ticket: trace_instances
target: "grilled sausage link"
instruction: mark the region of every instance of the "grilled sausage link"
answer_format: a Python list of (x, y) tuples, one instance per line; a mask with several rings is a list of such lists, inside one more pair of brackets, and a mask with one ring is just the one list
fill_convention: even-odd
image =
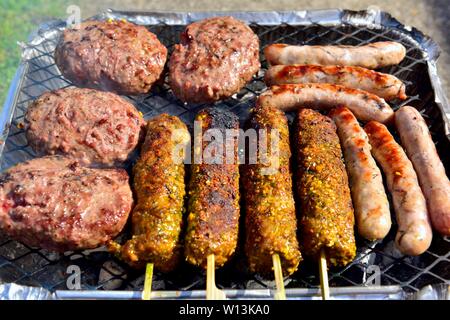
[(394, 112), (390, 106), (381, 98), (365, 91), (347, 88), (337, 85), (317, 83), (315, 84), (289, 84), (277, 86), (273, 86), (259, 97), (258, 102), (259, 105), (272, 105), (284, 111), (291, 111), (300, 108), (306, 107), (321, 110), (329, 110), (335, 107), (344, 105), (348, 107), (360, 121), (366, 121), (374, 120), (385, 123), (389, 123), (393, 119)]
[[(245, 221), (246, 233), (245, 249), (251, 271), (262, 274), (268, 274), (272, 272), (272, 254), (279, 254), (284, 275), (291, 274), (296, 271), (301, 259), (298, 242), (296, 237), (297, 223), (292, 186), (292, 174), (290, 170), (290, 161), (291, 155), (288, 124), (287, 119), (283, 112), (273, 107), (264, 107), (254, 109), (249, 127), (259, 132), (259, 140), (266, 148), (266, 152), (262, 152), (262, 146), (258, 148), (259, 152), (256, 163), (249, 163), (244, 167), (243, 188), (245, 192), (245, 201), (246, 217)], [(263, 134), (260, 130), (266, 130)]]
[(342, 266), (347, 264), (355, 258), (356, 248), (354, 234), (354, 216), (348, 181), (338, 137), (336, 133), (336, 127), (331, 119), (315, 111), (308, 109), (301, 109), (298, 115), (296, 133), (298, 175), (297, 184), (298, 195), (301, 202), (302, 216), (300, 222), (300, 242), (303, 253), (318, 258), (322, 248), (324, 249), (329, 263)]
[[(237, 142), (233, 147), (234, 154), (230, 156), (227, 151), (231, 146), (220, 145), (224, 148), (216, 148), (204, 141), (198, 146), (194, 146), (194, 162), (191, 167), (191, 178), (189, 186), (188, 221), (185, 250), (185, 255), (188, 262), (194, 265), (206, 268), (207, 264), (207, 255), (215, 254), (215, 268), (222, 266), (233, 254), (237, 245), (239, 221), (239, 168), (237, 158)], [(239, 125), (237, 116), (230, 112), (216, 108), (210, 108), (200, 111), (194, 120), (201, 122), (201, 128), (203, 140), (211, 133), (210, 129), (219, 130), (225, 142), (226, 130), (233, 129), (238, 131)], [(196, 163), (195, 158), (200, 152), (203, 156), (202, 163)], [(212, 154), (212, 158), (205, 157)], [(215, 141), (221, 143), (220, 139)]]
[(414, 107), (404, 106), (395, 113), (395, 120), (396, 126), (407, 154), (411, 160), (418, 176), (421, 187), (426, 199), (431, 220), (433, 227), (444, 236), (450, 236), (450, 181), (446, 174), (444, 166), (439, 158), (425, 121), (419, 112)]
[(392, 197), (398, 225), (398, 231), (396, 237), (396, 242), (397, 246), (402, 253), (406, 255), (419, 255), (426, 251), (431, 244), (432, 236), (432, 232), (427, 210), (425, 199), (420, 188), (415, 171), (411, 162), (407, 157), (401, 146), (397, 143), (384, 125), (376, 122), (370, 122), (363, 127), (369, 137), (369, 141), (372, 147), (372, 153), (374, 157), (381, 166), (387, 178), (387, 185)]
[(298, 65), (276, 65), (270, 67), (265, 74), (265, 81), (268, 86), (274, 85), (291, 84), (320, 83), (327, 83), (341, 85), (345, 87), (367, 91), (380, 97), (386, 100), (402, 99), (403, 100), (407, 98), (405, 91), (405, 84), (393, 75), (378, 72), (361, 67), (343, 66)]
[(375, 69), (387, 66), (399, 64), (404, 58), (406, 54), (406, 50), (404, 46), (399, 43), (387, 41), (385, 42), (378, 42), (372, 43), (362, 46), (334, 45), (322, 46), (311, 46), (307, 45), (299, 46), (283, 44), (275, 44), (267, 46), (264, 51), (265, 56), (268, 62), (272, 65), (312, 64), (323, 65), (331, 65), (358, 66), (370, 69)]
[(165, 114), (162, 114), (148, 121), (146, 138), (143, 144), (140, 157), (133, 168), (134, 178), (133, 183), (137, 198), (137, 203), (132, 214), (132, 221), (133, 237), (122, 246), (114, 242), (109, 242), (109, 250), (129, 264), (136, 267), (141, 267), (147, 262), (152, 262), (157, 269), (164, 272), (168, 272), (174, 269), (181, 257), (180, 238), (184, 208), (185, 185), (184, 178), (184, 148), (180, 148), (180, 153), (176, 154), (177, 146), (186, 145), (190, 140), (190, 136), (186, 126), (179, 118)]
[(343, 151), (347, 170), (349, 176), (350, 186), (358, 230), (360, 235), (368, 240), (382, 239), (386, 236), (390, 229), (391, 225), (391, 218), (388, 200), (384, 188), (381, 172), (371, 154), (371, 147), (366, 133), (360, 126), (351, 111), (344, 107), (340, 107), (331, 111), (329, 115), (335, 122)]

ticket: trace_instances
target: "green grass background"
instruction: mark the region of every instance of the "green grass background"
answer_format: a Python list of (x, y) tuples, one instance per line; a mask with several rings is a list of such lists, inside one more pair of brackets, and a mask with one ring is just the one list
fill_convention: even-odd
[(66, 15), (66, 9), (68, 5), (74, 3), (74, 1), (58, 0), (0, 0), (0, 78), (0, 110), (5, 100), (10, 83), (19, 64), (21, 51), (20, 47), (17, 44), (18, 41), (27, 41), (29, 34), (38, 27), (40, 23), (56, 18), (64, 18)]

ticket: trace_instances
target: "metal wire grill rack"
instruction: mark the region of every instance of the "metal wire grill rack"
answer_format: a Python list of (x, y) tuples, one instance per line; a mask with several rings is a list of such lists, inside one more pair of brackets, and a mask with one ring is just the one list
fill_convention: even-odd
[[(405, 82), (409, 98), (405, 101), (392, 103), (394, 109), (407, 104), (418, 108), (428, 121), (431, 133), (447, 169), (450, 170), (448, 152), (450, 145), (445, 135), (441, 114), (434, 101), (434, 94), (428, 74), (427, 61), (423, 51), (413, 39), (406, 34), (386, 27), (371, 28), (346, 24), (330, 26), (311, 22), (307, 25), (263, 25), (252, 22), (251, 27), (260, 38), (262, 49), (270, 43), (315, 44), (338, 44), (361, 45), (371, 42), (389, 40), (401, 42), (407, 49), (407, 56), (400, 65), (386, 68), (381, 71), (393, 74)], [(71, 272), (79, 270), (81, 274), (80, 289), (131, 290), (143, 289), (143, 271), (131, 269), (107, 253), (104, 248), (80, 252), (55, 253), (36, 248), (11, 240), (0, 234), (0, 282), (14, 282), (20, 284), (44, 287), (51, 290), (67, 289)], [(430, 250), (418, 257), (406, 257), (399, 254), (393, 246), (396, 226), (383, 241), (376, 243), (357, 238), (358, 254), (354, 261), (344, 268), (331, 269), (329, 274), (330, 286), (361, 286), (374, 284), (402, 286), (406, 291), (416, 291), (428, 284), (450, 282), (450, 239), (435, 234)], [(53, 54), (58, 37), (65, 23), (53, 24), (50, 30), (40, 30), (34, 41), (24, 46), (25, 75), (19, 89), (19, 93), (0, 163), (1, 170), (36, 156), (27, 143), (22, 126), (23, 117), (30, 102), (46, 91), (71, 86), (70, 82), (63, 78), (54, 63)], [(134, 103), (147, 119), (164, 112), (178, 116), (190, 126), (196, 113), (206, 105), (183, 105), (173, 96), (166, 78), (147, 95), (125, 97)], [(218, 287), (233, 289), (274, 288), (274, 283), (248, 273), (240, 247), (234, 259), (225, 267), (217, 272)], [(226, 100), (215, 104), (233, 110), (244, 122), (257, 96), (266, 89), (263, 78), (267, 65), (261, 53), (262, 69), (240, 92)], [(204, 275), (187, 265), (183, 265), (173, 274), (165, 275), (155, 273), (152, 290), (182, 290), (205, 289)], [(300, 266), (300, 270), (285, 281), (287, 288), (318, 287), (317, 264), (307, 261)], [(185, 26), (159, 23), (148, 26), (171, 51)], [(127, 237), (127, 230), (122, 236)]]

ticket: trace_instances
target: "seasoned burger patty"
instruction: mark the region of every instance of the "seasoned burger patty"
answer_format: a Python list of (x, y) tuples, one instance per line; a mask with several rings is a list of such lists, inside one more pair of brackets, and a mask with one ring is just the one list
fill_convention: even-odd
[(89, 89), (73, 88), (67, 88), (45, 93), (33, 103), (29, 107), (25, 118), (27, 139), (32, 148), (40, 154), (62, 154), (78, 159), (84, 164), (92, 164), (106, 166), (110, 166), (124, 162), (135, 148), (139, 141), (141, 129), (144, 125), (144, 120), (134, 106), (116, 94)]
[[(292, 185), (292, 174), (290, 168), (290, 162), (291, 154), (289, 136), (288, 121), (283, 112), (273, 107), (261, 107), (254, 110), (249, 127), (255, 130), (266, 130), (267, 140), (265, 144), (267, 148), (267, 160), (264, 153), (259, 154), (256, 163), (245, 165), (243, 184), (246, 214), (245, 224), (246, 234), (245, 250), (251, 271), (263, 274), (271, 274), (273, 265), (272, 258), (273, 254), (279, 254), (284, 276), (291, 274), (296, 271), (301, 259), (296, 233), (297, 229), (297, 223)], [(259, 142), (264, 139), (260, 133)]]
[[(185, 252), (186, 260), (192, 264), (206, 269), (208, 255), (215, 254), (215, 268), (220, 267), (228, 261), (235, 251), (237, 244), (240, 211), (239, 202), (239, 167), (237, 161), (237, 142), (232, 146), (223, 146), (222, 151), (205, 141), (200, 146), (194, 148), (194, 159), (201, 152), (203, 156), (203, 163), (194, 163), (191, 167), (191, 176), (189, 190), (187, 229), (185, 241)], [(201, 122), (203, 141), (209, 133), (220, 131), (224, 138), (227, 130), (239, 130), (239, 124), (237, 116), (228, 111), (215, 108), (210, 108), (200, 111), (194, 120)], [(230, 149), (235, 152), (227, 162), (226, 149)]]
[(302, 253), (317, 258), (323, 248), (328, 262), (335, 266), (343, 266), (352, 261), (356, 253), (356, 248), (354, 234), (354, 215), (348, 180), (338, 136), (336, 132), (336, 127), (331, 119), (315, 111), (308, 109), (301, 109), (298, 115), (296, 132), (298, 176), (298, 195), (301, 203), (300, 236), (300, 242), (303, 248)]
[(248, 26), (242, 22), (231, 17), (216, 17), (199, 21), (188, 25), (181, 37), (181, 44), (176, 45), (169, 62), (170, 80), (171, 87), (175, 95), (181, 100), (187, 102), (210, 102), (231, 96), (242, 88), (260, 68), (259, 55), (259, 39)]
[(133, 199), (126, 171), (119, 169), (95, 169), (83, 167), (75, 160), (59, 156), (51, 156), (35, 159), (16, 165), (3, 173), (0, 177), (0, 230), (9, 236), (30, 246), (40, 247), (51, 250), (60, 251), (94, 248), (102, 245), (119, 233), (124, 226), (132, 206)]
[[(182, 253), (181, 248), (180, 237), (184, 207), (185, 188), (183, 154), (176, 154), (177, 146), (187, 144), (190, 140), (189, 132), (186, 126), (179, 118), (166, 114), (162, 114), (148, 121), (146, 139), (143, 145), (140, 157), (133, 169), (134, 176), (133, 184), (137, 197), (137, 202), (132, 214), (133, 237), (122, 246), (114, 242), (109, 243), (109, 250), (132, 266), (141, 267), (147, 262), (152, 262), (158, 270), (167, 272), (173, 270), (176, 266)], [(179, 149), (184, 152), (184, 147)]]
[(167, 58), (167, 50), (159, 41), (156, 36), (145, 28), (125, 21), (109, 21), (86, 21), (72, 29), (65, 30), (55, 50), (55, 60), (62, 74), (76, 85), (82, 87), (87, 87), (117, 92), (123, 94), (138, 94), (147, 93), (155, 81), (159, 79)]

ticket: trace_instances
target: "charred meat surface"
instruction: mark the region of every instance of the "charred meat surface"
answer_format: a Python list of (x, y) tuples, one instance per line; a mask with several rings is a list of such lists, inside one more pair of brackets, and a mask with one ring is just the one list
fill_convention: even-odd
[[(246, 237), (245, 248), (250, 270), (261, 274), (268, 275), (273, 272), (272, 254), (279, 254), (284, 276), (289, 275), (296, 271), (301, 259), (297, 237), (297, 223), (292, 183), (292, 174), (290, 168), (291, 152), (287, 119), (283, 112), (273, 107), (261, 107), (254, 110), (250, 121), (249, 127), (261, 133), (258, 140), (262, 143), (266, 142), (267, 154), (260, 153), (255, 164), (246, 164), (244, 169), (243, 186), (245, 193), (245, 208), (246, 214), (245, 219)], [(265, 130), (266, 138), (261, 137), (264, 133), (258, 130)]]
[(128, 159), (130, 154), (138, 144), (145, 121), (134, 106), (116, 94), (89, 89), (75, 88), (67, 88), (45, 93), (30, 105), (25, 116), (26, 134), (29, 144), (38, 154), (45, 155), (59, 154), (78, 159), (84, 164), (89, 165), (108, 166), (119, 165)]
[(322, 248), (324, 249), (329, 263), (335, 266), (343, 266), (352, 261), (356, 253), (356, 248), (354, 234), (354, 216), (347, 175), (338, 136), (336, 132), (336, 126), (330, 118), (310, 109), (301, 109), (298, 114), (296, 126), (296, 140), (298, 173), (297, 186), (299, 198), (301, 202), (300, 241), (303, 253), (318, 259)]
[(21, 163), (5, 171), (0, 177), (0, 230), (12, 238), (28, 245), (61, 252), (69, 250), (76, 250), (94, 248), (102, 245), (117, 235), (124, 226), (131, 210), (133, 200), (128, 175), (123, 169), (95, 169), (83, 167), (75, 160), (59, 156), (51, 156), (35, 159)]
[[(398, 144), (386, 126), (372, 120), (363, 127), (368, 136), (372, 148), (371, 151), (374, 157), (380, 165), (386, 177), (387, 187), (391, 194), (393, 205), (395, 211), (398, 228), (395, 240), (396, 245), (401, 252), (406, 255), (419, 255), (423, 253), (430, 247), (433, 238), (430, 219), (424, 195), (420, 187), (418, 177), (411, 161), (408, 157), (401, 145)], [(416, 139), (414, 143), (420, 143)]]
[(156, 36), (144, 27), (123, 20), (117, 21), (109, 20), (107, 21), (86, 21), (76, 26), (65, 30), (55, 50), (55, 61), (63, 76), (73, 82), (76, 86), (93, 88), (108, 91), (112, 91), (122, 94), (140, 94), (147, 93), (154, 82), (160, 78), (167, 58), (167, 48), (159, 42)]
[(229, 97), (240, 90), (260, 68), (259, 55), (259, 39), (245, 23), (231, 17), (215, 17), (196, 22), (187, 26), (181, 37), (181, 43), (176, 46), (169, 62), (169, 75), (171, 87), (175, 95), (184, 102), (209, 102)]
[[(228, 148), (224, 145), (226, 130), (239, 130), (239, 124), (237, 116), (228, 111), (216, 108), (210, 108), (200, 111), (194, 120), (201, 122), (202, 141), (200, 146), (194, 146), (194, 157), (200, 153), (204, 156), (202, 161), (194, 161), (191, 167), (191, 178), (189, 186), (188, 217), (187, 233), (185, 241), (185, 255), (188, 262), (194, 265), (206, 268), (208, 255), (214, 254), (216, 267), (222, 266), (234, 254), (237, 244), (240, 208), (239, 203), (239, 169), (237, 155), (237, 141)], [(217, 148), (206, 140), (206, 134), (211, 133), (210, 129), (217, 129), (223, 138), (223, 141), (218, 140)], [(226, 154), (226, 149), (230, 149), (234, 152), (231, 156)]]
[[(185, 184), (184, 179), (184, 147), (190, 140), (190, 136), (186, 126), (179, 118), (165, 114), (162, 114), (148, 121), (146, 138), (142, 148), (140, 157), (133, 169), (134, 176), (133, 183), (134, 189), (137, 196), (137, 202), (132, 213), (132, 219), (133, 237), (122, 246), (114, 242), (109, 243), (109, 250), (126, 262), (133, 266), (140, 267), (144, 266), (146, 262), (152, 262), (157, 269), (165, 272), (172, 271), (176, 266), (182, 253), (181, 248), (180, 238), (184, 208)], [(181, 153), (176, 154), (177, 150)]]

